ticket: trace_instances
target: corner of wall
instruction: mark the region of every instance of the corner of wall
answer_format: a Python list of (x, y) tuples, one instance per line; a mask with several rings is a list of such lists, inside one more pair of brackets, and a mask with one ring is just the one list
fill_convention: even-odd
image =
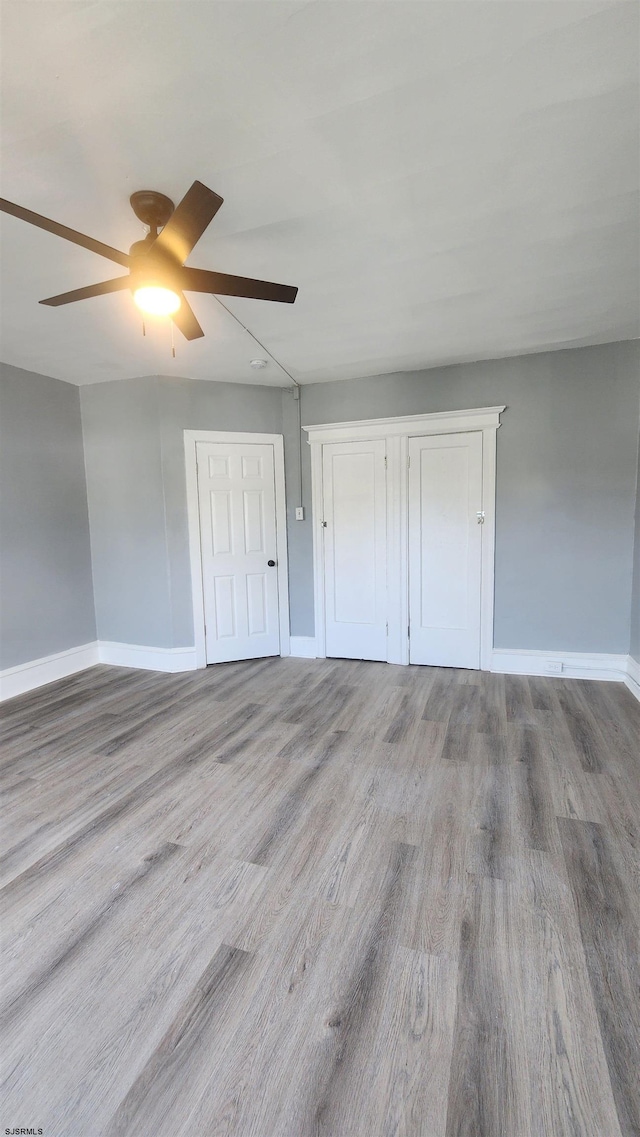
[(636, 493), (634, 523), (634, 533), (632, 571), (632, 577), (629, 654), (630, 659), (636, 663), (640, 670), (640, 392), (639, 395), (638, 442), (636, 477)]

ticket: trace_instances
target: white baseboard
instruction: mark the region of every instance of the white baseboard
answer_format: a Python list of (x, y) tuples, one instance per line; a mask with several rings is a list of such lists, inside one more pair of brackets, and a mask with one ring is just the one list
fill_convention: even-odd
[[(126, 667), (175, 673), (196, 669), (195, 648), (157, 648), (101, 641), (78, 646), (52, 655), (18, 665), (0, 672), (0, 702), (102, 663)], [(619, 681), (623, 681), (634, 696), (640, 700), (640, 663), (631, 656), (506, 649), (493, 649), (491, 671), (501, 673)], [(301, 658), (317, 658), (315, 637), (294, 637), (290, 641), (290, 656)], [(547, 662), (562, 664), (562, 672), (549, 672)]]
[(101, 663), (125, 667), (175, 673), (196, 669), (196, 660), (195, 647), (167, 648), (160, 648), (106, 641), (98, 641), (99, 659)]
[(0, 701), (22, 694), (101, 663), (126, 667), (175, 673), (196, 669), (195, 647), (166, 649), (102, 641), (79, 646), (45, 657), (18, 665), (0, 672)]
[(316, 642), (315, 637), (297, 636), (290, 636), (290, 656), (301, 658), (316, 658)]
[(627, 673), (624, 680), (626, 685), (633, 695), (640, 701), (640, 662), (631, 656), (627, 656)]
[(98, 642), (92, 642), (18, 665), (0, 672), (0, 701), (8, 699), (94, 666), (99, 662)]
[[(501, 649), (494, 649), (492, 653), (491, 671), (499, 673), (532, 675), (626, 682), (630, 674), (629, 667), (631, 656), (602, 653), (581, 653), (533, 650)], [(558, 671), (549, 668), (548, 663), (562, 669)]]

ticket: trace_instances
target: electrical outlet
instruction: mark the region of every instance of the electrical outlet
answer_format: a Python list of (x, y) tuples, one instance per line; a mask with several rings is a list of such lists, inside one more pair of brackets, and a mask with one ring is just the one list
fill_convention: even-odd
[(295, 508), (295, 517), (298, 522), (304, 520), (304, 507), (300, 506)]
[(545, 665), (545, 669), (547, 673), (554, 674), (561, 674), (563, 671), (563, 664), (561, 661), (547, 660)]

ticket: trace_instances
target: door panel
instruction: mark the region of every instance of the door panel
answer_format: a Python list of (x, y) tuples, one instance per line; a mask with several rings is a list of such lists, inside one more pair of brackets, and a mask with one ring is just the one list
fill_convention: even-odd
[(218, 576), (213, 579), (214, 601), (215, 634), (218, 640), (233, 638), (236, 636), (237, 620), (236, 593), (234, 577), (230, 576)]
[(326, 638), (326, 655), (331, 656), (385, 661), (387, 650), (386, 537), (386, 499), (385, 440), (337, 444), (323, 446), (323, 491), (325, 528), (324, 534)]
[(276, 561), (276, 529), (274, 456), (271, 444), (198, 443), (196, 448), (207, 659), (211, 663), (280, 654), (277, 569), (266, 564), (269, 559)]
[(480, 665), (481, 566), (481, 529), (477, 514), (482, 508), (482, 436), (480, 431), (409, 439), (409, 573), (410, 663), (478, 669)]
[(213, 556), (232, 553), (231, 538), (231, 499), (229, 491), (211, 491), (210, 496), (211, 520), (211, 552)]
[(244, 550), (246, 554), (259, 553), (266, 554), (264, 535), (264, 495), (263, 490), (245, 490), (243, 495), (244, 501)]
[(248, 629), (250, 636), (261, 635), (266, 633), (268, 623), (267, 614), (267, 601), (266, 574), (248, 574), (246, 578), (247, 592)]

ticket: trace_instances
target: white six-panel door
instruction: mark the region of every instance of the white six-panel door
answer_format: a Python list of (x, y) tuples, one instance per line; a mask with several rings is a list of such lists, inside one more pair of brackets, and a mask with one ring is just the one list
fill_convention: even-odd
[(280, 654), (278, 587), (276, 560), (276, 514), (273, 446), (269, 444), (197, 442), (196, 452), (207, 663), (246, 659)]
[(478, 669), (480, 665), (482, 534), (482, 432), (474, 432), (417, 437), (409, 439), (409, 581), (410, 663)]
[(326, 656), (384, 661), (387, 657), (387, 561), (385, 440), (330, 444), (323, 447), (324, 567), (326, 641)]

